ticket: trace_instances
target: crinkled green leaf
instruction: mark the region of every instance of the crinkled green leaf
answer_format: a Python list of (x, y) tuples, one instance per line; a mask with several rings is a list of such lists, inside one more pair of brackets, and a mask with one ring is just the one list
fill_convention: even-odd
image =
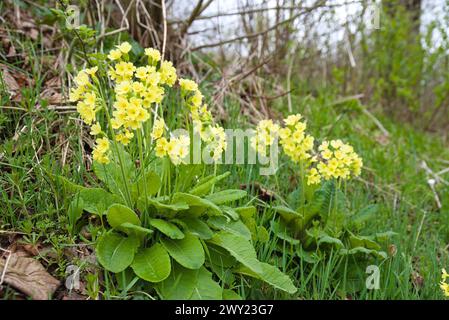
[(186, 233), (184, 238), (179, 240), (175, 240), (166, 238), (162, 238), (161, 241), (162, 244), (166, 249), (169, 253), (171, 257), (175, 259), (178, 263), (187, 268), (192, 269), (198, 269), (203, 265), (205, 260), (205, 256), (203, 248), (201, 243), (197, 237), (189, 233)]
[(151, 219), (150, 221), (150, 225), (155, 228), (157, 229), (164, 234), (172, 239), (183, 239), (184, 237), (184, 233), (174, 224), (169, 222), (162, 219)]
[(114, 229), (125, 232), (127, 231), (121, 226), (125, 223), (129, 223), (137, 226), (141, 226), (141, 221), (135, 212), (128, 207), (120, 204), (114, 204), (108, 208), (107, 213), (107, 219), (110, 226)]
[(190, 298), (192, 300), (221, 300), (223, 291), (221, 286), (216, 282), (212, 278), (212, 273), (202, 266), (199, 271), (196, 285)]
[(247, 193), (246, 191), (238, 189), (229, 189), (221, 191), (206, 196), (206, 199), (212, 202), (217, 205), (219, 205), (227, 203), (238, 200), (242, 198), (246, 197)]
[(142, 249), (137, 253), (131, 266), (134, 271), (136, 275), (145, 280), (153, 283), (160, 282), (164, 280), (170, 275), (171, 269), (170, 258), (167, 252), (161, 244), (157, 243), (149, 248)]
[(187, 203), (191, 209), (195, 209), (197, 212), (197, 217), (207, 211), (211, 214), (218, 215), (222, 214), (221, 209), (217, 205), (212, 202), (208, 200), (192, 194), (178, 192), (173, 195), (172, 203), (182, 202), (180, 203)]
[(234, 257), (240, 262), (247, 267), (256, 273), (262, 273), (262, 268), (259, 261), (257, 259), (257, 255), (254, 248), (251, 243), (244, 236), (238, 235), (225, 231), (220, 231), (214, 235), (214, 236), (209, 242), (225, 249)]
[(283, 273), (276, 267), (266, 263), (260, 262), (262, 272), (256, 273), (245, 266), (241, 266), (234, 271), (262, 280), (275, 288), (285, 291), (291, 294), (295, 293), (297, 290), (292, 281), (287, 275)]
[(208, 239), (212, 238), (213, 234), (213, 232), (206, 223), (197, 218), (186, 218), (188, 217), (180, 219), (185, 225), (189, 231), (192, 234), (197, 236), (202, 239)]
[(381, 246), (370, 238), (362, 236), (356, 236), (352, 234), (351, 234), (349, 238), (350, 246), (352, 248), (360, 247), (364, 247), (368, 249), (379, 250), (381, 250)]
[(163, 281), (158, 284), (158, 290), (163, 299), (170, 300), (188, 300), (192, 295), (195, 288), (197, 284), (198, 280), (199, 269), (194, 270), (185, 268), (173, 261), (173, 269), (169, 276)]
[(189, 191), (189, 193), (193, 195), (202, 196), (206, 194), (211, 191), (212, 187), (219, 181), (224, 179), (230, 175), (230, 172), (226, 172), (223, 174), (218, 176), (214, 176), (209, 179), (203, 183), (199, 184)]
[(122, 204), (123, 200), (119, 197), (101, 188), (85, 188), (79, 192), (79, 196), (83, 201), (83, 209), (88, 212), (94, 214), (103, 215), (110, 206), (114, 204)]
[(210, 226), (216, 229), (224, 230), (229, 232), (243, 237), (247, 240), (251, 240), (251, 233), (250, 231), (243, 222), (239, 220), (237, 221), (231, 221), (226, 218), (227, 217), (221, 216), (213, 216), (215, 217), (210, 217), (207, 221)]
[(133, 261), (135, 253), (139, 245), (139, 241), (134, 237), (126, 237), (114, 232), (108, 232), (99, 239), (96, 248), (97, 257), (100, 264), (106, 269), (116, 273), (125, 270)]
[(276, 206), (272, 208), (274, 209), (273, 210), (280, 214), (281, 216), (287, 223), (293, 220), (294, 219), (302, 218), (302, 215), (294, 210), (284, 206)]

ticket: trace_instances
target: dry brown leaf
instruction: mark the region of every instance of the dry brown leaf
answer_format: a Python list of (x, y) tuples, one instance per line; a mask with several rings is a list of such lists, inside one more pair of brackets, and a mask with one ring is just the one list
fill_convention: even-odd
[(12, 94), (16, 92), (20, 89), (19, 85), (15, 79), (9, 72), (8, 70), (0, 65), (0, 68), (2, 75), (3, 80), (6, 85), (7, 88), (11, 95)]
[[(45, 269), (40, 262), (32, 258), (27, 257), (25, 253), (18, 251), (20, 252), (11, 253), (4, 278), (4, 282), (10, 285), (16, 289), (28, 295), (35, 300), (46, 300), (50, 298), (61, 283), (49, 274)], [(0, 259), (0, 271), (3, 272), (3, 268), (5, 267), (6, 259)]]
[(45, 88), (40, 95), (41, 98), (46, 100), (51, 104), (59, 104), (63, 101), (61, 93), (57, 90), (53, 88)]

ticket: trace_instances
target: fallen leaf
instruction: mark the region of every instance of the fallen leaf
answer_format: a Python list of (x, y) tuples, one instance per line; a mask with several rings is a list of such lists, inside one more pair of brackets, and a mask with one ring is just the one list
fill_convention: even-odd
[(9, 72), (6, 68), (1, 68), (2, 77), (10, 94), (12, 94), (19, 90), (20, 89), (19, 85), (15, 79)]
[[(7, 265), (4, 278), (4, 282), (34, 299), (35, 300), (46, 300), (50, 298), (61, 283), (48, 273), (40, 262), (32, 258), (26, 256), (25, 252), (12, 252)], [(0, 274), (2, 273), (5, 267), (7, 257), (0, 259)]]
[(44, 99), (48, 101), (48, 103), (53, 104), (60, 104), (62, 101), (62, 97), (61, 93), (57, 90), (51, 87), (49, 88), (44, 89), (40, 95), (41, 99)]

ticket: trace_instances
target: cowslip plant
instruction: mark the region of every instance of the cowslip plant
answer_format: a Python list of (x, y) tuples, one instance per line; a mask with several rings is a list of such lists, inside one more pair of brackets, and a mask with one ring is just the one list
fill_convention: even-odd
[(357, 212), (352, 212), (346, 204), (347, 200), (344, 191), (347, 180), (360, 175), (363, 161), (355, 152), (352, 146), (340, 140), (324, 141), (316, 149), (314, 137), (306, 133), (307, 125), (300, 114), (288, 116), (284, 121), (284, 128), (270, 120), (262, 120), (256, 128), (257, 135), (253, 138), (252, 145), (259, 152), (266, 152), (266, 148), (274, 142), (274, 137), (278, 136), (284, 152), (299, 169), (299, 187), (288, 195), (286, 203), (272, 207), (277, 214), (270, 222), (271, 229), (278, 238), (294, 246), (296, 255), (307, 262), (317, 261), (319, 252), (330, 250), (335, 250), (341, 255), (370, 255), (383, 259), (387, 258), (387, 254), (383, 250), (379, 242), (383, 242), (395, 233), (388, 232), (367, 236), (362, 236), (358, 234), (364, 223), (374, 216), (377, 211), (377, 205), (370, 205)]
[[(213, 174), (209, 175), (205, 164), (190, 164), (192, 146), (190, 142), (194, 134), (199, 135), (205, 149), (213, 161), (219, 160), (226, 145), (224, 130), (215, 123), (195, 82), (187, 79), (177, 79), (176, 71), (171, 62), (163, 60), (159, 51), (151, 48), (145, 49), (144, 63), (135, 66), (131, 61), (132, 46), (125, 42), (110, 51), (107, 57), (96, 66), (80, 71), (74, 79), (76, 86), (70, 91), (70, 100), (77, 103), (77, 110), (95, 141), (92, 153), (94, 173), (104, 187), (90, 188), (75, 185), (62, 178), (63, 182), (74, 196), (69, 208), (69, 224), (72, 234), (78, 230), (83, 211), (100, 217), (103, 228), (95, 243), (98, 262), (107, 270), (116, 274), (121, 281), (131, 274), (134, 280), (120, 286), (126, 288), (140, 280), (144, 286), (164, 299), (208, 299), (239, 298), (234, 289), (240, 281), (238, 277), (249, 276), (262, 280), (276, 288), (292, 294), (297, 290), (289, 278), (274, 266), (259, 261), (252, 242), (260, 239), (260, 227), (255, 226), (255, 208), (250, 206), (236, 207), (235, 203), (246, 197), (244, 190), (218, 189), (218, 183), (226, 179), (229, 173), (217, 174), (216, 166)], [(169, 93), (179, 97), (181, 109), (177, 114), (177, 123), (185, 125), (183, 133), (177, 135), (167, 126), (164, 115), (177, 106), (165, 100)]]

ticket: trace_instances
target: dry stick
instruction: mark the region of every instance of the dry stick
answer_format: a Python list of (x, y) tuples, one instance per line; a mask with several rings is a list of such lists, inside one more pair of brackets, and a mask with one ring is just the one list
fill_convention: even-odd
[(437, 205), (438, 209), (442, 209), (442, 205), (439, 197), (437, 192), (436, 191), (435, 186), (436, 182), (435, 179), (428, 179), (427, 182), (429, 185), (434, 195), (434, 198)]
[(157, 32), (154, 27), (152, 21), (151, 16), (148, 11), (145, 5), (141, 4), (141, 0), (137, 0), (136, 5), (136, 12), (141, 5), (142, 7), (143, 11), (146, 21), (149, 25), (144, 25), (140, 20), (140, 15), (136, 13), (137, 22), (140, 26), (147, 30), (145, 32), (149, 31), (149, 35), (154, 45), (159, 46), (160, 41)]
[[(103, 38), (104, 37), (110, 36), (120, 32), (125, 31), (129, 29), (129, 22), (127, 18), (127, 15), (131, 7), (132, 6), (128, 6), (126, 10), (126, 12), (123, 8), (120, 1), (119, 0), (115, 0), (116, 3), (119, 9), (122, 14), (122, 19), (120, 23), (120, 28), (106, 33), (101, 34), (98, 38), (99, 40)], [(125, 27), (123, 27), (123, 25), (125, 22)], [(133, 3), (133, 1), (130, 2)]]
[(209, 0), (208, 2), (203, 5), (203, 0), (199, 0), (196, 5), (191, 14), (187, 20), (183, 22), (183, 26), (180, 32), (180, 38), (183, 38), (189, 28), (202, 12), (209, 7), (213, 0)]
[(167, 32), (167, 26), (166, 13), (165, 0), (161, 0), (162, 11), (163, 21), (163, 35), (162, 54), (162, 60), (164, 60), (165, 52), (166, 48)]
[(8, 253), (8, 258), (7, 256), (6, 261), (3, 267), (3, 270), (0, 279), (0, 285), (2, 285), (3, 284), (6, 273), (10, 258), (11, 258), (12, 252), (9, 250), (4, 249), (0, 247), (0, 250), (5, 252)]
[(438, 176), (446, 173), (449, 172), (449, 168), (446, 168), (436, 173)]
[(436, 174), (432, 171), (424, 160), (422, 160), (421, 163), (421, 168), (425, 170), (427, 174), (431, 176), (437, 181), (434, 182), (441, 182), (446, 185), (449, 185), (449, 182), (440, 177), (438, 174)]
[(290, 95), (291, 89), (291, 78), (293, 66), (296, 56), (296, 52), (299, 45), (299, 40), (292, 49), (290, 62), (289, 65), (287, 75), (287, 87), (288, 97), (287, 95), (288, 103), (288, 109), (289, 113), (292, 113), (292, 108), (291, 93)]

